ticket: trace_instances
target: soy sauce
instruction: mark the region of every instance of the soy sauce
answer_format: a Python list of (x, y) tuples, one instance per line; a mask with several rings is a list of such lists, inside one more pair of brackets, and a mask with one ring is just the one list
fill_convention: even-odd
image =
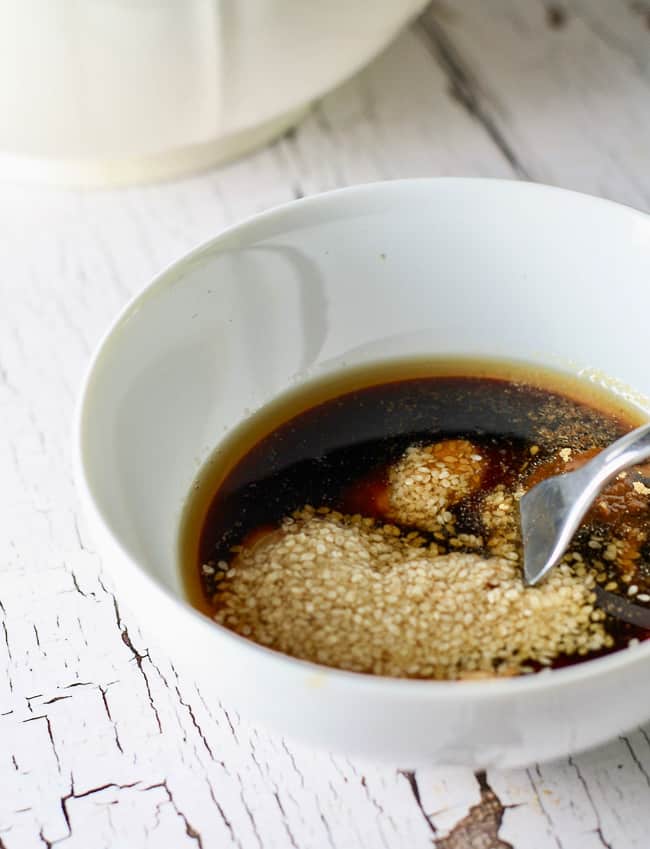
[[(204, 563), (229, 564), (236, 549), (260, 531), (278, 526), (282, 519), (307, 504), (382, 519), (379, 506), (389, 467), (399, 460), (409, 446), (459, 438), (471, 440), (489, 462), (482, 486), (486, 491), (502, 484), (511, 489), (567, 446), (575, 453), (602, 448), (642, 422), (642, 413), (614, 395), (552, 372), (494, 363), (428, 363), (421, 360), (380, 365), (340, 375), (293, 392), (253, 416), (227, 440), (202, 473), (190, 497), (183, 524), (181, 548), (182, 577), (191, 603), (207, 614), (213, 613), (214, 576), (201, 570)], [(480, 533), (479, 500), (471, 497), (454, 507), (457, 530), (466, 534)], [(608, 629), (620, 649), (632, 638), (644, 639), (650, 634), (643, 628), (609, 617)], [(589, 555), (588, 542), (595, 529), (593, 523), (576, 541)], [(573, 658), (558, 658), (556, 666), (572, 662)], [(650, 525), (650, 514), (641, 521)]]

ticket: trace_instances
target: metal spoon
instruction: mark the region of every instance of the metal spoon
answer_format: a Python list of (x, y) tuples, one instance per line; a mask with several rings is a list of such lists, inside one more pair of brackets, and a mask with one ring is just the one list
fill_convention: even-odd
[(520, 515), (524, 555), (524, 580), (527, 585), (534, 585), (561, 560), (574, 534), (594, 501), (604, 486), (621, 471), (650, 458), (650, 424), (646, 424), (625, 435), (575, 471), (548, 478), (535, 486), (520, 499)]

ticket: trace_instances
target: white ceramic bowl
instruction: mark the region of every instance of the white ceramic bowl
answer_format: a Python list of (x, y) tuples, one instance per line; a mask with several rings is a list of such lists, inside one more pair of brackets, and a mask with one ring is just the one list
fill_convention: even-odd
[(298, 122), (312, 101), (354, 73), (380, 51), (410, 19), (423, 8), (427, 0), (247, 0), (86, 0), (78, 3), (31, 0), (0, 0), (0, 179), (40, 181), (87, 186), (110, 185), (173, 177), (246, 152)]
[(93, 361), (81, 399), (77, 434), (78, 479), (108, 569), (147, 630), (166, 645), (171, 656), (190, 664), (206, 696), (234, 707), (243, 715), (313, 745), (389, 760), (403, 766), (429, 761), (489, 766), (520, 765), (593, 746), (650, 716), (650, 643), (573, 667), (519, 679), (456, 683), (384, 679), (319, 667), (258, 646), (218, 626), (193, 610), (182, 598), (177, 564), (177, 539), (180, 514), (196, 472), (225, 433), (255, 409), (291, 385), (344, 366), (410, 354), (490, 356), (546, 364), (574, 373), (586, 367), (591, 380), (604, 373), (648, 396), (647, 317), (650, 311), (650, 218), (629, 208), (563, 190), (515, 182), (445, 179), (396, 182), (355, 187), (293, 203), (261, 215), (222, 234), (167, 270), (127, 307), (103, 341)]

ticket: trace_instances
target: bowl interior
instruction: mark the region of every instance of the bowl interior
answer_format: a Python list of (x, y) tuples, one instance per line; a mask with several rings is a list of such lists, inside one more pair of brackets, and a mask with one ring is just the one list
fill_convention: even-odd
[(573, 371), (588, 367), (593, 380), (604, 374), (650, 396), (645, 346), (650, 290), (650, 219), (634, 210), (570, 192), (515, 182), (460, 180), (422, 180), (362, 186), (303, 201), (260, 216), (219, 237), (167, 271), (127, 308), (97, 353), (82, 400), (80, 422), (81, 471), (97, 511), (116, 539), (153, 577), (180, 594), (177, 564), (177, 534), (184, 502), (199, 468), (225, 434), (250, 412), (293, 384), (331, 370), (391, 357), (426, 354), (517, 359)]

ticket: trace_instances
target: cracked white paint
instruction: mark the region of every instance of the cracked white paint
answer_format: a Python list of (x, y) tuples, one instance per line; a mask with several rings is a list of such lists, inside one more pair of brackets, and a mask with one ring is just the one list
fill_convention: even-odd
[[(3, 186), (0, 198), (0, 849), (126, 847), (358, 849), (423, 849), (444, 838), (480, 799), (480, 787), (469, 769), (430, 767), (412, 775), (308, 751), (247, 727), (217, 704), (206, 703), (192, 681), (158, 649), (154, 634), (141, 635), (131, 598), (116, 598), (79, 513), (70, 473), (70, 426), (75, 395), (89, 354), (107, 323), (128, 298), (167, 263), (229, 223), (280, 202), (352, 182), (417, 175), (454, 174), (509, 176), (519, 173), (650, 208), (650, 59), (650, 33), (639, 7), (624, 0), (565, 0), (566, 26), (550, 29), (542, 0), (444, 0), (360, 76), (327, 98), (295, 134), (240, 162), (178, 183), (106, 193), (81, 193)], [(519, 849), (646, 849), (650, 822), (650, 732), (640, 730), (599, 750), (529, 770), (487, 773), (487, 782), (505, 808), (499, 838)]]

